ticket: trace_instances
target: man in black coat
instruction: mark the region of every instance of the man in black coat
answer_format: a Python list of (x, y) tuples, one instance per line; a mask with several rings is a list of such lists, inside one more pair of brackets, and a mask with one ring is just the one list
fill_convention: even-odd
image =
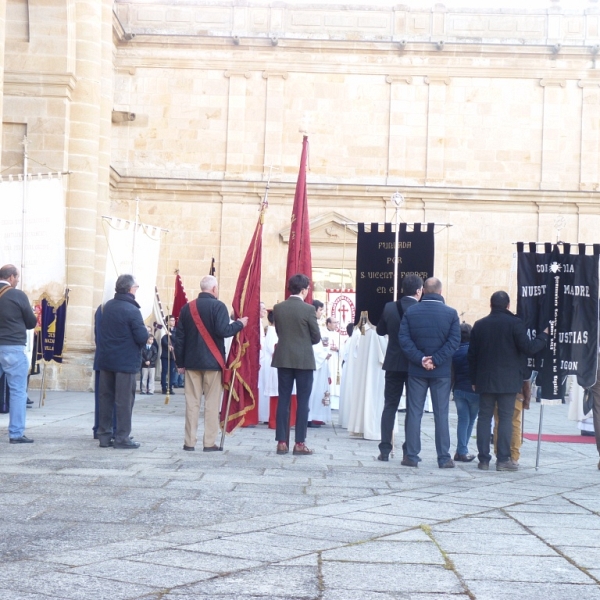
[[(398, 338), (401, 320), (406, 310), (419, 301), (423, 290), (423, 279), (416, 275), (409, 275), (404, 278), (402, 286), (403, 297), (394, 302), (387, 303), (377, 326), (377, 334), (383, 336), (388, 335), (388, 344), (382, 369), (385, 371), (384, 406), (381, 419), (381, 441), (379, 445), (380, 453), (377, 460), (388, 461), (393, 447), (392, 442), (393, 429), (396, 421), (398, 408), (403, 391), (408, 379), (408, 360), (401, 349)], [(405, 444), (403, 444), (403, 455), (405, 452)]]
[(243, 329), (249, 320), (246, 316), (230, 323), (226, 305), (218, 299), (218, 283), (215, 277), (210, 275), (203, 278), (200, 283), (201, 292), (197, 298), (184, 306), (180, 313), (175, 342), (175, 356), (179, 372), (186, 374), (184, 387), (186, 404), (184, 450), (194, 452), (197, 439), (197, 434), (201, 397), (205, 397), (203, 451), (209, 452), (221, 449), (215, 444), (219, 429), (219, 410), (222, 393), (221, 366), (205, 342), (193, 318), (190, 308), (191, 302), (195, 303), (200, 318), (220, 354), (225, 362), (225, 351), (224, 338), (231, 337)]
[(527, 358), (543, 349), (548, 339), (548, 328), (533, 339), (529, 338), (528, 333), (521, 319), (509, 311), (510, 301), (508, 294), (503, 291), (496, 291), (490, 298), (491, 311), (489, 315), (477, 321), (472, 330), (468, 354), (470, 376), (474, 391), (480, 394), (480, 407), (477, 425), (478, 467), (483, 470), (488, 470), (491, 458), (490, 449), (491, 421), (495, 404), (499, 409), (496, 471), (517, 471), (519, 466), (511, 460), (510, 446), (512, 431), (512, 420), (516, 395), (521, 390), (527, 367)]
[(420, 434), (423, 411), (428, 389), (430, 390), (435, 422), (435, 443), (439, 468), (451, 468), (455, 466), (450, 454), (450, 437), (448, 420), (452, 357), (460, 343), (459, 319), (456, 310), (445, 305), (442, 295), (442, 285), (440, 280), (432, 277), (424, 282), (422, 300), (407, 310), (401, 322), (399, 338), (401, 348), (409, 360), (409, 370), (406, 421), (405, 425), (406, 441), (406, 454), (401, 463), (403, 466), (418, 467), (421, 444)]
[(113, 434), (113, 408), (116, 413), (116, 430), (114, 434), (114, 447), (120, 449), (134, 449), (139, 447), (139, 443), (130, 440), (132, 411), (135, 397), (136, 377), (140, 369), (141, 351), (148, 338), (148, 333), (141, 314), (139, 305), (134, 298), (139, 287), (132, 275), (126, 274), (118, 277), (115, 287), (115, 296), (104, 305), (99, 325), (100, 334), (97, 338), (95, 366), (99, 371), (99, 423), (97, 433), (100, 447), (112, 446), (111, 438)]

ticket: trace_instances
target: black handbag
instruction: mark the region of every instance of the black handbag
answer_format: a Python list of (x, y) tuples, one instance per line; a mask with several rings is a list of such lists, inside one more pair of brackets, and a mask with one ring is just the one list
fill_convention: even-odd
[(4, 414), (9, 412), (10, 403), (9, 402), (9, 390), (6, 379), (6, 374), (3, 374), (0, 378), (0, 413)]

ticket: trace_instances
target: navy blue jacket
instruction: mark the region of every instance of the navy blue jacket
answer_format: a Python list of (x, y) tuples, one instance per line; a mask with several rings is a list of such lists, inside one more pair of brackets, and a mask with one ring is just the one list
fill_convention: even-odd
[(146, 344), (148, 337), (148, 332), (141, 315), (140, 308), (132, 294), (121, 294), (117, 293), (112, 300), (108, 301), (101, 310), (96, 312), (96, 352), (94, 368), (106, 371), (126, 373), (138, 373), (140, 369), (142, 347)]
[(395, 302), (390, 302), (385, 305), (383, 313), (378, 322), (376, 330), (378, 335), (383, 336), (388, 335), (388, 344), (382, 369), (387, 371), (408, 372), (408, 360), (400, 348), (398, 335), (403, 314), (412, 306), (418, 302), (417, 299), (411, 296), (405, 296)]
[[(191, 315), (189, 303), (181, 308), (174, 345), (177, 367), (193, 370), (206, 371), (220, 371), (221, 368), (212, 353), (204, 342)], [(243, 329), (243, 324), (239, 321), (230, 322), (226, 305), (208, 292), (201, 292), (195, 301), (201, 319), (224, 359), (225, 359), (225, 351), (224, 338), (231, 337)]]
[(459, 347), (452, 357), (452, 363), (454, 384), (452, 389), (473, 393), (472, 384), (470, 377), (469, 364), (467, 354), (469, 346), (469, 341), (465, 342), (461, 342)]
[[(445, 305), (443, 297), (439, 294), (431, 293), (423, 296), (422, 300), (408, 309), (403, 317), (400, 328), (399, 341), (402, 350), (409, 360), (408, 372), (410, 376), (426, 378), (438, 378), (451, 377), (451, 363), (452, 356), (460, 344), (460, 336), (459, 319), (456, 310)], [(431, 356), (436, 369), (426, 370), (422, 365), (422, 359), (427, 356)]]

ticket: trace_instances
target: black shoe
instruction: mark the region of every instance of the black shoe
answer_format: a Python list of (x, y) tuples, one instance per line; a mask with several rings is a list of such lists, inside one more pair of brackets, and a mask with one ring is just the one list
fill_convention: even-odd
[(161, 393), (164, 394), (168, 393), (167, 392), (167, 391), (166, 389), (162, 389)]
[(27, 406), (31, 406), (35, 403), (29, 398), (27, 398), (27, 403), (26, 401)]
[(140, 445), (138, 442), (134, 442), (130, 440), (128, 442), (120, 443), (119, 444), (115, 443), (114, 444), (114, 448), (117, 449), (136, 449), (140, 447)]
[(474, 460), (476, 458), (475, 455), (469, 454), (461, 454), (455, 453), (454, 457), (454, 461), (461, 462), (470, 462)]
[(478, 464), (478, 469), (483, 470), (489, 470), (489, 461), (480, 461)]
[(314, 423), (311, 421), (309, 421), (307, 425), (307, 427), (312, 428), (319, 428), (322, 426), (319, 424)]
[(407, 457), (406, 457), (402, 459), (401, 464), (403, 466), (418, 468), (418, 462), (412, 460)]
[(32, 443), (35, 441), (23, 435), (22, 437), (18, 438), (10, 438), (10, 440), (9, 440), (11, 444)]
[(439, 465), (439, 468), (444, 469), (455, 468), (455, 465), (452, 459), (449, 460), (441, 465)]
[(204, 447), (203, 450), (205, 452), (212, 452), (219, 451), (223, 450), (219, 447), (220, 446), (214, 445), (210, 447)]
[(112, 439), (108, 441), (100, 441), (99, 443), (99, 447), (102, 448), (114, 447), (114, 442)]
[(195, 447), (191, 446), (183, 445), (183, 450), (186, 451), (195, 451)]
[(384, 454), (382, 453), (381, 452), (377, 458), (377, 460), (385, 462), (388, 462), (389, 460), (389, 455)]

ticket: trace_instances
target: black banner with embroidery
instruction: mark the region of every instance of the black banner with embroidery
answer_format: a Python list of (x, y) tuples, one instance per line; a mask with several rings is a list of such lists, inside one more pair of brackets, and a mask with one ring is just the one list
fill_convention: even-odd
[(46, 301), (45, 297), (42, 301), (42, 312), (41, 319), (42, 325), (41, 332), (42, 356), (45, 361), (49, 361), (53, 360), (62, 364), (66, 321), (67, 297), (59, 306), (53, 306)]
[(543, 252), (536, 252), (536, 243), (529, 244), (529, 252), (525, 252), (525, 244), (518, 243), (518, 290), (517, 313), (525, 322), (530, 338), (550, 325), (550, 342), (544, 350), (529, 360), (530, 366), (538, 371), (537, 383), (542, 387), (542, 399), (557, 400), (564, 398), (566, 375), (576, 374), (579, 385), (586, 387), (593, 385), (596, 379), (598, 348), (598, 304), (599, 282), (598, 273), (600, 245), (593, 245), (593, 255), (586, 255), (585, 244), (578, 244), (578, 254), (571, 254), (571, 244), (564, 244), (564, 253), (558, 247), (545, 244)]
[[(393, 301), (394, 283), (394, 254), (395, 234), (390, 223), (386, 223), (382, 231), (377, 223), (372, 223), (370, 231), (366, 232), (364, 223), (358, 223), (356, 277), (356, 315), (363, 311), (368, 311), (370, 323), (377, 324), (386, 303)], [(419, 275), (424, 280), (433, 275), (434, 259), (434, 224), (414, 224), (414, 230), (408, 232), (406, 223), (401, 223), (399, 232), (398, 267), (398, 287), (400, 292), (404, 277), (411, 274)]]

